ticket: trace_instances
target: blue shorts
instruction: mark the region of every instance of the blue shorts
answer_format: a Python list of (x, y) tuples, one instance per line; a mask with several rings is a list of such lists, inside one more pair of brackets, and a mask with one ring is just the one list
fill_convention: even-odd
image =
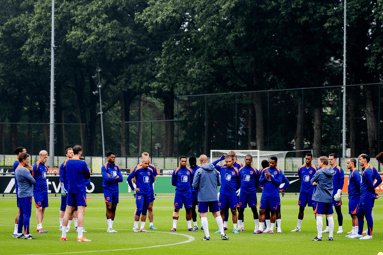
[(239, 207), (244, 208), (246, 208), (248, 204), (249, 207), (256, 207), (257, 205), (257, 197), (256, 193), (250, 194), (242, 194), (241, 192), (239, 199)]
[(48, 193), (46, 192), (41, 193), (37, 192), (34, 192), (34, 201), (35, 199), (36, 208), (43, 207), (41, 208), (45, 208), (49, 206), (48, 201)]
[(154, 192), (153, 190), (150, 196), (150, 203), (153, 202), (154, 202), (155, 198)]
[(198, 192), (193, 192), (192, 190), (192, 199), (193, 203), (197, 200), (198, 202)]
[(324, 214), (329, 215), (333, 214), (333, 210), (332, 203), (330, 203), (318, 202), (314, 201), (314, 213), (319, 214)]
[(301, 192), (299, 196), (299, 198), (298, 205), (304, 207), (306, 207), (306, 205), (310, 207), (313, 207), (314, 205), (314, 201), (312, 199), (312, 194), (304, 192)]
[(210, 202), (198, 202), (198, 212), (205, 213), (209, 211), (210, 212), (214, 213), (219, 211), (218, 201), (212, 201)]
[(66, 195), (65, 197), (61, 195), (61, 202), (60, 211), (64, 211), (65, 213), (67, 203), (67, 199)]
[(357, 214), (358, 209), (360, 200), (360, 197), (351, 197), (353, 198), (349, 198), (349, 213), (350, 215)]
[(79, 206), (87, 206), (86, 192), (82, 192), (78, 193), (67, 193), (67, 205), (70, 206), (74, 207)]
[(174, 202), (174, 208), (181, 209), (183, 206), (184, 203), (186, 209), (191, 208), (192, 206), (192, 194), (191, 192), (187, 194), (180, 194), (176, 193), (175, 195)]
[(358, 215), (360, 211), (363, 211), (364, 213), (364, 215), (371, 215), (373, 210), (374, 204), (375, 199), (373, 198), (361, 198), (359, 202), (358, 208), (357, 211)]
[(342, 204), (342, 200), (338, 201), (335, 201), (333, 197), (333, 205), (336, 206), (341, 206)]
[(147, 214), (148, 207), (150, 202), (150, 197), (151, 195), (136, 194), (136, 208), (137, 206), (136, 214), (137, 216), (140, 216), (141, 212), (143, 216)]
[(218, 206), (219, 204), (220, 209), (226, 209), (230, 208), (231, 209), (235, 209), (237, 206), (238, 205), (236, 193), (230, 194), (226, 194), (220, 193), (219, 201)]
[(117, 192), (112, 192), (108, 190), (104, 189), (104, 196), (105, 202), (111, 202), (115, 204), (119, 203), (119, 194), (118, 190)]
[(280, 204), (280, 198), (278, 197), (271, 197), (263, 198), (262, 196), (260, 204), (260, 209), (267, 209), (267, 208), (272, 211), (277, 210)]
[(20, 202), (18, 196), (19, 195), (16, 195), (17, 205), (17, 207), (20, 207)]

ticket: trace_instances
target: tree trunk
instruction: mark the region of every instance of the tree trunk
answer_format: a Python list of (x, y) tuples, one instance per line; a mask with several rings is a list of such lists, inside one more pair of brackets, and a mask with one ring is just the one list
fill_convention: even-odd
[[(142, 123), (140, 122), (138, 124), (138, 154), (139, 156), (142, 152)], [(141, 121), (143, 120), (143, 95), (140, 96), (139, 107), (139, 121)]]
[[(61, 147), (62, 149), (62, 155), (65, 155), (66, 145), (66, 133), (65, 126), (63, 123), (62, 128), (62, 142), (63, 142)], [(65, 115), (63, 110), (61, 116), (61, 122), (64, 123), (65, 123), (65, 117), (64, 119)]]
[[(96, 103), (99, 102), (99, 94), (95, 95), (94, 96), (93, 91), (98, 91), (98, 88), (92, 76), (90, 71), (88, 74), (88, 79), (90, 86), (89, 94), (90, 99), (90, 103), (88, 108), (86, 109), (89, 109), (89, 123), (88, 127), (89, 133), (89, 139), (88, 141), (90, 153), (93, 155), (98, 155), (96, 145), (97, 147), (96, 138), (96, 132), (98, 113), (99, 112), (97, 107), (101, 107)], [(102, 132), (101, 128), (100, 130), (100, 134)], [(102, 145), (102, 140), (101, 142), (101, 147)], [(105, 135), (104, 138), (105, 140)], [(105, 156), (104, 154), (103, 157)]]
[(350, 149), (351, 151), (350, 156), (352, 157), (357, 156), (356, 147), (356, 114), (354, 96), (353, 98), (351, 90), (349, 90), (348, 105), (348, 110), (350, 118), (349, 121), (350, 121), (349, 126), (350, 133), (348, 134), (350, 135), (349, 142)]
[(17, 143), (18, 137), (18, 126), (15, 124), (11, 124), (10, 127), (11, 125), (10, 136), (10, 152), (14, 153), (13, 152), (18, 145)]
[(120, 94), (120, 100), (121, 114), (120, 118), (121, 122), (121, 145), (120, 143), (121, 149), (121, 157), (126, 157), (126, 142), (125, 127), (126, 125), (125, 120), (125, 101), (124, 92)]
[[(303, 128), (303, 122), (302, 103), (302, 99), (300, 98), (297, 103), (298, 104), (297, 111), (297, 123), (295, 137), (295, 149), (298, 150), (303, 150), (302, 146), (303, 142), (303, 131), (302, 126)], [(296, 156), (298, 157), (302, 157), (303, 156), (303, 152), (297, 152)]]
[(322, 132), (322, 98), (319, 94), (317, 104), (314, 109), (314, 136), (313, 151), (314, 157), (319, 157), (321, 156), (322, 144), (321, 146)]
[(372, 86), (365, 86), (366, 96), (366, 109), (365, 109), (367, 125), (368, 140), (369, 146), (369, 154), (372, 156), (377, 154), (377, 146), (378, 138), (377, 140), (378, 135), (377, 114), (375, 113), (374, 106), (373, 92), (374, 87)]
[[(169, 157), (173, 156), (174, 140), (174, 122), (172, 121), (166, 121), (165, 124), (165, 135), (163, 143), (164, 143), (163, 150), (163, 156), (165, 157)], [(164, 109), (165, 120), (170, 120), (174, 119), (174, 94), (173, 90), (167, 93), (166, 94), (164, 100), (165, 100)]]
[(83, 154), (81, 154), (85, 156), (87, 152), (88, 153), (87, 149), (86, 124), (87, 123), (86, 118), (84, 100), (85, 99), (84, 92), (84, 84), (85, 80), (84, 80), (82, 71), (80, 70), (75, 70), (74, 72), (75, 92), (76, 94), (77, 108), (79, 123), (85, 123), (85, 125), (80, 125), (80, 135), (81, 145), (83, 148)]
[[(248, 139), (247, 137), (248, 143), (248, 149), (251, 150), (252, 150), (252, 144), (251, 146), (252, 140), (252, 131), (253, 111), (253, 107), (250, 103), (249, 105), (248, 124), (247, 128), (248, 130)], [(249, 99), (252, 100), (252, 95), (253, 94), (249, 93)]]
[(0, 124), (0, 142), (1, 154), (5, 154), (4, 138), (5, 136), (6, 128), (5, 124)]
[(26, 135), (27, 141), (30, 145), (28, 149), (29, 152), (32, 156), (33, 150), (33, 132), (31, 128), (33, 127), (30, 124), (29, 126), (28, 124), (27, 129)]
[(253, 102), (255, 110), (256, 122), (256, 139), (257, 149), (260, 150), (264, 150), (264, 129), (262, 104), (262, 100), (261, 93), (255, 93), (253, 98)]

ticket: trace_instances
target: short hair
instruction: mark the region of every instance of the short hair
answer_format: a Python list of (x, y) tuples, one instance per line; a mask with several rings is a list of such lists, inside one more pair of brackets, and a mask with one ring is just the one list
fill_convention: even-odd
[(189, 164), (196, 163), (196, 157), (190, 157), (189, 160)]
[(181, 162), (181, 159), (185, 159), (187, 162), (187, 157), (185, 156), (181, 156), (180, 159)]
[(237, 154), (233, 151), (229, 151), (228, 154), (229, 155), (233, 157), (237, 156), (235, 155)]
[(262, 168), (266, 168), (269, 167), (269, 162), (267, 160), (263, 160), (261, 163)]
[(357, 162), (354, 158), (350, 158), (350, 161), (354, 164), (354, 168), (356, 166)]
[(147, 161), (151, 162), (150, 161), (150, 160), (149, 156), (144, 156), (146, 157), (142, 157), (142, 162)]
[(115, 154), (114, 152), (108, 152), (106, 156), (108, 157), (112, 155), (116, 155)]
[(19, 157), (19, 162), (21, 162), (30, 156), (29, 155), (28, 153), (21, 153)]
[(17, 147), (14, 151), (15, 154), (17, 155), (22, 152), (25, 148), (20, 146), (21, 147)]
[(75, 155), (79, 154), (80, 151), (82, 151), (82, 147), (79, 145), (75, 145), (73, 148), (74, 153)]
[(200, 155), (199, 160), (201, 163), (204, 162), (206, 162), (207, 164), (208, 160), (208, 159), (206, 155), (205, 154), (201, 154), (203, 155)]
[(383, 152), (380, 152), (376, 157), (376, 158), (379, 162), (383, 162)]
[(233, 156), (231, 155), (226, 155), (225, 159), (232, 159), (233, 161)]
[(149, 153), (147, 152), (143, 152), (141, 156), (142, 157), (149, 157)]
[(69, 150), (72, 150), (73, 152), (73, 148), (72, 147), (68, 147), (70, 148), (67, 148), (65, 152), (67, 152), (64, 154), (67, 154)]
[(85, 157), (84, 156), (80, 156), (80, 158), (78, 159), (85, 161)]
[(324, 165), (328, 165), (328, 157), (325, 156), (321, 156), (319, 159)]
[(271, 158), (270, 156), (270, 160), (275, 160), (273, 161), (277, 162), (277, 157), (276, 156), (272, 156)]
[(248, 154), (244, 157), (247, 158), (248, 158), (248, 157), (252, 159), (252, 155)]
[(41, 150), (39, 153), (39, 155), (47, 154), (49, 153), (45, 150)]
[(312, 153), (307, 153), (305, 156), (307, 157), (308, 156), (312, 158), (313, 158), (313, 157)]
[(359, 156), (367, 160), (368, 163), (370, 160), (370, 156), (366, 154), (362, 154)]
[(335, 153), (331, 153), (330, 152), (329, 157), (332, 156), (336, 159), (337, 159), (337, 155)]

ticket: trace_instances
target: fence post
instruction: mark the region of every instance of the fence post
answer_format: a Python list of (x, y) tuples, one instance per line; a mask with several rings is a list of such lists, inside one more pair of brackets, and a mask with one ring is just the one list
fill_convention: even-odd
[(207, 155), (208, 155), (208, 148), (207, 150), (208, 142), (208, 127), (207, 123), (208, 125), (207, 108), (207, 97), (205, 94), (205, 150), (204, 154)]
[[(304, 111), (305, 113), (304, 107), (305, 103), (304, 105), (304, 89), (301, 89), (302, 93), (302, 126), (301, 130), (302, 134), (302, 142), (301, 147), (303, 151), (304, 149), (304, 122), (305, 124), (304, 119)], [(304, 157), (305, 157), (304, 153), (302, 153), (302, 166), (305, 162), (304, 161)]]
[(270, 150), (270, 138), (269, 134), (270, 136), (269, 123), (269, 109), (270, 111), (269, 107), (270, 109), (269, 104), (269, 92), (267, 92), (267, 140), (268, 138), (267, 145), (268, 143), (267, 149)]
[(238, 102), (237, 97), (238, 97), (236, 93), (235, 96), (235, 145), (235, 149), (239, 149), (237, 148), (238, 146), (238, 120), (237, 122), (238, 118)]
[[(378, 86), (378, 119), (377, 117), (378, 123), (378, 153), (380, 153), (380, 146), (381, 142), (380, 137), (380, 126), (381, 110), (381, 82)], [(380, 173), (380, 165), (381, 165), (378, 161), (378, 170)]]

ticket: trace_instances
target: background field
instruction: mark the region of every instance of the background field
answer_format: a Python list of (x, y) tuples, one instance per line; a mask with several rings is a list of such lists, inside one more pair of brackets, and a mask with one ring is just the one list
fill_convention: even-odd
[[(208, 253), (221, 254), (248, 254), (253, 253), (274, 254), (376, 254), (383, 251), (383, 217), (381, 213), (383, 206), (381, 200), (376, 201), (375, 212), (374, 239), (362, 241), (345, 238), (346, 233), (342, 234), (334, 234), (334, 242), (312, 242), (311, 240), (316, 234), (316, 224), (311, 210), (306, 210), (301, 233), (289, 233), (296, 225), (298, 209), (296, 196), (290, 196), (282, 198), (282, 234), (274, 234), (253, 235), (254, 223), (249, 209), (245, 210), (245, 232), (235, 235), (231, 232), (233, 224), (229, 223), (229, 241), (220, 241), (220, 236), (214, 233), (217, 229), (216, 221), (209, 215), (209, 223), (212, 240), (208, 242), (201, 241), (204, 235), (202, 229), (195, 232), (188, 232), (185, 217), (185, 211), (182, 210), (176, 234), (169, 233), (172, 225), (173, 197), (157, 197), (154, 210), (155, 215), (154, 222), (158, 230), (147, 233), (133, 233), (132, 228), (135, 205), (133, 197), (121, 197), (114, 226), (118, 233), (110, 234), (106, 232), (106, 225), (104, 202), (102, 196), (91, 196), (86, 210), (85, 227), (88, 232), (85, 236), (93, 241), (89, 243), (76, 243), (77, 234), (73, 230), (73, 222), (71, 231), (68, 235), (69, 242), (60, 242), (59, 219), (59, 209), (60, 199), (51, 197), (47, 208), (43, 225), (50, 233), (46, 234), (32, 233), (38, 240), (19, 240), (11, 237), (16, 211), (15, 198), (0, 198), (0, 241), (1, 245), (0, 254), (46, 254), (99, 253), (107, 251), (114, 254), (140, 254), (144, 253), (167, 254), (204, 254)], [(344, 199), (343, 205), (344, 223), (344, 232), (351, 231), (351, 221), (348, 214), (347, 199)], [(31, 231), (36, 228), (35, 209), (33, 207), (31, 221)], [(338, 227), (336, 219), (335, 231)], [(144, 247), (158, 246), (160, 247), (144, 248)], [(147, 220), (146, 226), (148, 230), (149, 225)], [(329, 235), (323, 234), (324, 239)], [(185, 242), (177, 245), (170, 244)]]

